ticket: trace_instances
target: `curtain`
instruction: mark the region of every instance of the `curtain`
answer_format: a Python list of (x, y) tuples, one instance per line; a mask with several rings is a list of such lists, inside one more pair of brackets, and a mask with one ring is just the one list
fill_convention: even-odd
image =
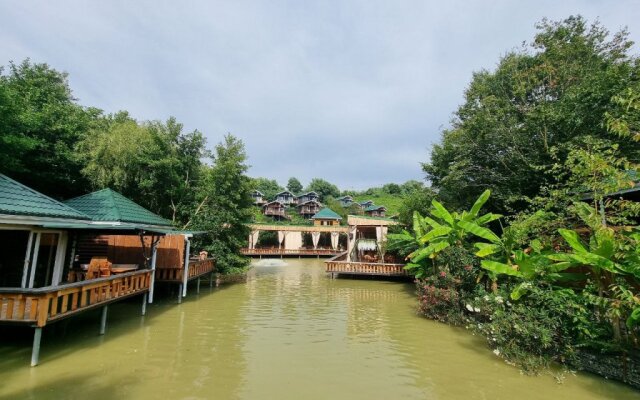
[(318, 232), (311, 232), (314, 249), (316, 249), (319, 241), (320, 235), (322, 233)]
[(336, 250), (338, 246), (339, 240), (339, 232), (331, 232), (331, 245), (334, 250)]
[(302, 246), (302, 232), (296, 231), (290, 231), (292, 232), (288, 232), (286, 236), (284, 241), (285, 245), (285, 249), (290, 250), (299, 250)]

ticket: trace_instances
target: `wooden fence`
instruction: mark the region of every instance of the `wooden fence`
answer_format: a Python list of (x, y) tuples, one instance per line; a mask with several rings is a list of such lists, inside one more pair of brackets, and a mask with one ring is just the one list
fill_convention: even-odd
[(340, 252), (338, 250), (330, 249), (294, 249), (272, 248), (253, 248), (255, 249), (241, 248), (241, 254), (249, 256), (274, 255), (281, 256), (289, 255), (294, 256), (334, 256)]
[(151, 270), (140, 270), (132, 272), (96, 279), (61, 285), (33, 289), (11, 288), (0, 288), (0, 323), (23, 323), (43, 328), (47, 323), (79, 313), (121, 299), (149, 291)]
[(412, 276), (404, 268), (404, 264), (379, 263), (367, 262), (360, 262), (346, 261), (346, 253), (343, 253), (329, 260), (325, 261), (326, 267), (326, 272), (336, 274), (369, 275), (392, 276)]
[[(212, 257), (204, 260), (194, 260), (189, 262), (188, 280), (190, 280), (214, 271), (215, 269), (215, 263)], [(182, 267), (156, 267), (155, 277), (157, 281), (171, 282), (182, 283), (184, 271)]]

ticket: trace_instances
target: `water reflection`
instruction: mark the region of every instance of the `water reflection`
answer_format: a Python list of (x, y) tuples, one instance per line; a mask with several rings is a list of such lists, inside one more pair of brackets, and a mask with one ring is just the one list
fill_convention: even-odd
[(492, 355), (483, 342), (465, 331), (428, 321), (415, 315), (415, 301), (412, 284), (363, 280), (329, 279), (325, 276), (322, 262), (317, 260), (278, 260), (259, 261), (246, 284), (229, 285), (210, 291), (203, 289), (200, 296), (190, 295), (183, 304), (175, 304), (174, 295), (150, 307), (146, 318), (139, 317), (139, 301), (114, 304), (110, 310), (107, 336), (97, 337), (99, 311), (53, 325), (45, 330), (41, 366), (28, 368), (31, 335), (2, 336), (0, 348), (0, 399), (164, 399), (187, 398), (244, 399), (424, 399), (490, 398), (494, 399), (581, 398), (636, 398), (636, 393), (626, 387), (587, 375), (569, 376), (561, 386), (549, 376), (534, 378), (524, 376)]

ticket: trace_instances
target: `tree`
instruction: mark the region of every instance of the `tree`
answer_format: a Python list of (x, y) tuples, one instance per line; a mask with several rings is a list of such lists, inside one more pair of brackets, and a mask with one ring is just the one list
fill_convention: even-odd
[(6, 74), (0, 68), (0, 171), (27, 185), (54, 197), (65, 198), (83, 193), (86, 182), (80, 172), (82, 166), (76, 154), (74, 145), (89, 129), (95, 117), (99, 112), (95, 109), (85, 109), (77, 104), (67, 81), (67, 74), (56, 71), (45, 64), (31, 63), (28, 59), (20, 64), (10, 63)]
[(274, 199), (276, 194), (285, 190), (279, 185), (276, 180), (272, 180), (265, 178), (260, 177), (258, 178), (253, 178), (251, 181), (252, 190), (258, 190), (263, 194), (265, 198), (270, 200)]
[(411, 226), (413, 222), (413, 216), (416, 211), (422, 214), (426, 213), (430, 208), (432, 200), (436, 198), (436, 193), (429, 188), (423, 188), (421, 189), (412, 191), (407, 197), (403, 199), (402, 204), (400, 205), (398, 221), (405, 226)]
[(321, 199), (324, 199), (330, 196), (335, 198), (340, 196), (340, 191), (336, 185), (332, 184), (327, 181), (323, 179), (317, 178), (313, 178), (305, 190), (317, 192)]
[(383, 185), (382, 190), (385, 193), (393, 195), (397, 195), (401, 194), (402, 191), (401, 186), (395, 183), (390, 183)]
[(297, 178), (293, 177), (292, 177), (288, 179), (287, 188), (291, 193), (296, 194), (301, 192), (303, 188), (302, 184), (300, 182)]
[(189, 215), (196, 206), (195, 189), (200, 183), (202, 168), (201, 158), (208, 155), (205, 146), (206, 142), (202, 134), (197, 131), (186, 134), (182, 132), (183, 126), (172, 117), (165, 122), (153, 121), (140, 124), (125, 112), (120, 112), (102, 118), (99, 123), (77, 146), (79, 153), (83, 155), (84, 167), (81, 171), (95, 189), (110, 187), (155, 212), (182, 225), (189, 219)]
[(198, 195), (200, 205), (199, 210), (194, 216), (193, 228), (207, 232), (198, 238), (198, 243), (203, 246), (215, 257), (218, 269), (225, 273), (242, 271), (249, 265), (249, 259), (240, 255), (240, 248), (245, 247), (250, 228), (245, 224), (251, 220), (252, 200), (250, 194), (250, 180), (245, 174), (248, 168), (246, 161), (246, 154), (243, 142), (229, 134), (224, 137), (223, 142), (216, 145), (213, 157), (213, 166), (207, 171), (203, 185)]
[(598, 23), (590, 25), (581, 17), (571, 17), (561, 22), (542, 21), (532, 44), (519, 51), (511, 52), (502, 58), (494, 72), (485, 70), (475, 73), (465, 95), (465, 103), (457, 110), (451, 129), (444, 131), (442, 143), (433, 147), (430, 161), (422, 166), (428, 178), (445, 203), (455, 208), (467, 206), (484, 190), (491, 189), (493, 195), (488, 207), (497, 212), (516, 212), (526, 207), (531, 199), (539, 194), (541, 188), (555, 182), (553, 176), (545, 173), (552, 164), (564, 161), (572, 142), (588, 136), (601, 139), (612, 139), (606, 124), (624, 134), (617, 139), (622, 155), (630, 159), (638, 159), (640, 144), (631, 139), (637, 117), (626, 118), (635, 112), (634, 106), (621, 108), (620, 104), (634, 104), (627, 89), (636, 85), (640, 67), (637, 57), (629, 55), (631, 44), (626, 31), (612, 35)]

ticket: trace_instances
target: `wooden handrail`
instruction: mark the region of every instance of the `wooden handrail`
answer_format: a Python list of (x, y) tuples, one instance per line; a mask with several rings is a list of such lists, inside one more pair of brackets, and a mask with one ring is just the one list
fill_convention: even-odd
[(41, 327), (52, 321), (59, 319), (120, 299), (149, 291), (152, 270), (145, 269), (127, 273), (114, 275), (108, 277), (55, 286), (31, 289), (13, 288), (0, 288), (0, 322), (19, 323), (25, 323)]

